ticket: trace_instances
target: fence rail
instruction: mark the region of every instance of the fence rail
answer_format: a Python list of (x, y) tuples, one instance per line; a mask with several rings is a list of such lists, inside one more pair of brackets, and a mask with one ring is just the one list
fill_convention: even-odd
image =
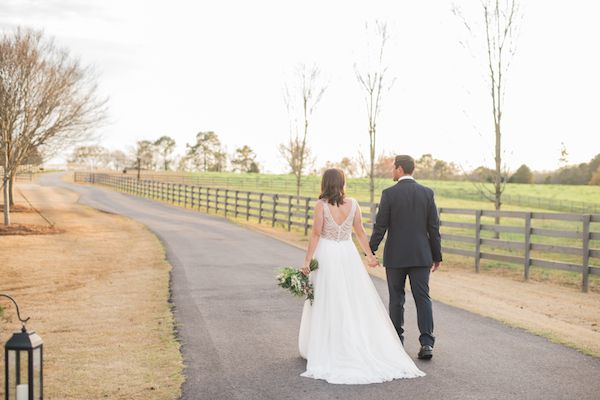
[[(256, 174), (245, 174), (243, 179), (226, 177), (177, 174), (169, 173), (158, 173), (154, 171), (145, 171), (141, 174), (143, 179), (203, 186), (227, 188), (245, 190), (259, 189), (264, 192), (294, 192), (296, 188), (295, 182), (288, 180), (269, 179)], [(504, 193), (502, 197), (503, 203), (522, 207), (535, 208), (574, 213), (600, 213), (600, 205), (595, 203), (518, 194)], [(434, 182), (427, 184), (436, 191), (436, 195), (448, 198), (489, 202), (484, 194), (474, 188), (458, 188), (438, 187)], [(348, 190), (354, 193), (369, 193), (368, 182), (349, 180), (347, 184)], [(320, 191), (320, 182), (316, 180), (304, 180), (302, 187), (304, 191), (316, 192)], [(389, 186), (389, 180), (375, 179), (375, 189), (379, 191)]]
[[(591, 226), (600, 223), (600, 214), (576, 214), (510, 211), (476, 210), (452, 208), (440, 208), (439, 212), (442, 230), (443, 252), (474, 258), (475, 271), (480, 272), (481, 260), (490, 260), (523, 265), (524, 278), (528, 280), (531, 266), (582, 273), (582, 291), (588, 291), (590, 275), (600, 275), (600, 265), (592, 264), (592, 259), (600, 260), (600, 250), (591, 245), (600, 246), (600, 232), (593, 232)], [(201, 211), (222, 213), (226, 216), (253, 218), (259, 222), (268, 221), (271, 225), (282, 224), (289, 231), (293, 227), (300, 228), (306, 235), (311, 227), (313, 198), (286, 194), (252, 191), (143, 179), (128, 176), (75, 172), (74, 181), (111, 186), (120, 191)], [(372, 230), (378, 204), (359, 202), (366, 230)], [(568, 225), (569, 230), (534, 226), (537, 222), (557, 221)], [(495, 216), (510, 220), (510, 225), (493, 224)], [(547, 242), (557, 238), (565, 240), (559, 244)]]

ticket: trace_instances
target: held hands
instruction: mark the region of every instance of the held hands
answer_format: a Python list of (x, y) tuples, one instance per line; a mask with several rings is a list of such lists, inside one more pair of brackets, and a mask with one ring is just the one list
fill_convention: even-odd
[(433, 273), (434, 272), (441, 266), (441, 262), (434, 262), (431, 268), (431, 272)]
[(380, 266), (379, 262), (375, 256), (371, 254), (369, 255), (367, 255), (367, 262), (369, 267), (374, 268)]

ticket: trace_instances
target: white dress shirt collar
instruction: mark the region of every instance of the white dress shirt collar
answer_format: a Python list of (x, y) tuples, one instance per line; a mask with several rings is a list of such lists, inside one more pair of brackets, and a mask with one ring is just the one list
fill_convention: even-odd
[(410, 179), (414, 180), (414, 177), (413, 177), (409, 175), (405, 175), (401, 177), (398, 180), (398, 182), (403, 180)]

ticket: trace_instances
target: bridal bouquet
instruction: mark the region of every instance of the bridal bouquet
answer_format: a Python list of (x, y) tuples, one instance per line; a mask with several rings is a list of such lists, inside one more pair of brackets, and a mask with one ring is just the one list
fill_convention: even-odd
[[(276, 278), (279, 286), (290, 291), (293, 295), (301, 297), (305, 296), (312, 304), (314, 297), (314, 289), (307, 276), (297, 269), (292, 267), (279, 268)], [(310, 263), (310, 268), (311, 272), (318, 268), (318, 260), (312, 259)]]

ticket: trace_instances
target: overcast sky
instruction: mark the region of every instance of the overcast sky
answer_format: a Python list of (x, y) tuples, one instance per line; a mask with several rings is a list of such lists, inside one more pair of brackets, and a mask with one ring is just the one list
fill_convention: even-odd
[[(288, 137), (288, 119), (281, 91), (297, 63), (318, 63), (329, 84), (312, 122), (308, 138), (320, 165), (368, 150), (367, 118), (364, 100), (354, 74), (353, 64), (364, 59), (365, 22), (378, 18), (389, 23), (393, 39), (387, 50), (390, 73), (398, 79), (384, 101), (378, 129), (377, 153), (407, 153), (417, 157), (424, 153), (461, 164), (465, 168), (493, 164), (493, 123), (482, 61), (477, 51), (474, 58), (459, 43), (468, 36), (458, 20), (451, 12), (452, 0), (414, 1), (256, 1), (29, 0), (1, 0), (0, 5), (0, 30), (9, 30), (18, 25), (41, 29), (98, 71), (101, 95), (109, 97), (110, 123), (99, 131), (104, 147), (127, 150), (138, 140), (170, 135), (176, 140), (181, 154), (199, 131), (215, 130), (230, 153), (246, 143), (254, 149), (262, 166), (269, 172), (284, 172), (284, 163), (275, 148)], [(513, 171), (523, 162), (535, 169), (553, 169), (557, 166), (562, 141), (566, 145), (571, 163), (586, 162), (600, 151), (600, 97), (599, 6), (592, 0), (553, 1), (531, 0), (522, 3), (524, 13), (517, 51), (507, 81), (504, 117), (503, 144), (508, 165)], [(476, 0), (465, 10), (466, 16), (477, 18), (480, 14)]]

